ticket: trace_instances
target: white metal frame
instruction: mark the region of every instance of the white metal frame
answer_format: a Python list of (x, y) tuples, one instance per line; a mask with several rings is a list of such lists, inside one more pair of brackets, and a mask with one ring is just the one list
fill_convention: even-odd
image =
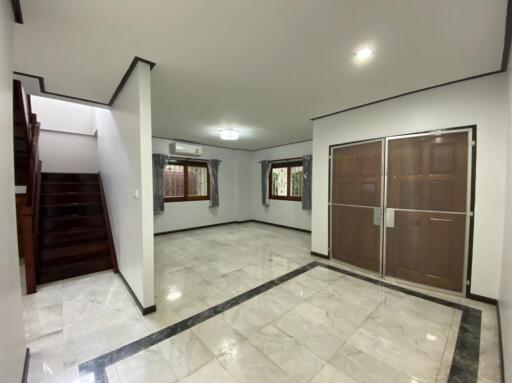
[(358, 142), (331, 146), (329, 158), (330, 162), (330, 182), (329, 199), (328, 203), (329, 207), (329, 259), (332, 260), (332, 240), (333, 236), (332, 217), (332, 206), (349, 206), (367, 208), (375, 208), (368, 206), (338, 204), (332, 203), (333, 175), (333, 154), (334, 150), (339, 148), (376, 142), (382, 142), (382, 155), (381, 204), (382, 212), (380, 230), (380, 269), (379, 276), (384, 279), (388, 278), (395, 280), (397, 279), (386, 275), (386, 227), (385, 216), (387, 208), (388, 178), (388, 147), (389, 141), (399, 139), (426, 136), (439, 136), (457, 133), (466, 132), (468, 136), (467, 182), (466, 203), (466, 212), (457, 212), (426, 210), (408, 209), (393, 209), (400, 211), (410, 211), (464, 215), (466, 216), (465, 225), (465, 242), (462, 292), (454, 294), (461, 295), (465, 295), (467, 290), (467, 276), (469, 257), (470, 222), (473, 214), (471, 210), (471, 189), (473, 181), (472, 177), (473, 155), (473, 132), (472, 128), (460, 128), (462, 129), (440, 130), (436, 130), (428, 132), (405, 134)]

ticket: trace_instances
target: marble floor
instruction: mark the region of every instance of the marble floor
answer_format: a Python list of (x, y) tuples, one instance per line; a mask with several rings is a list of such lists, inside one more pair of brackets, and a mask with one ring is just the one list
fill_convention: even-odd
[[(309, 256), (310, 234), (254, 223), (222, 226), (155, 237), (155, 288), (157, 312), (145, 316), (141, 315), (118, 276), (109, 271), (40, 286), (36, 294), (24, 297), (26, 333), (31, 355), (28, 382), (104, 382), (117, 383), (153, 382), (312, 382), (446, 382), (453, 379), (454, 354), (472, 356), (479, 345), (477, 382), (500, 383), (500, 365), (496, 310), (493, 306), (440, 293), (427, 292), (434, 300), (418, 296), (421, 290), (411, 288), (412, 294), (390, 285), (383, 286), (324, 266), (343, 266)], [(459, 334), (460, 328), (472, 328), (467, 312), (478, 313), (479, 342), (464, 341)], [(90, 373), (83, 367), (91, 360), (101, 360), (106, 376)]]

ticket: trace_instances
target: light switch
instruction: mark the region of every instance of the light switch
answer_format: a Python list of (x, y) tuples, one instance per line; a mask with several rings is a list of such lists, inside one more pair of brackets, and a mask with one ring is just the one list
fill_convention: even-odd
[(139, 197), (139, 191), (138, 189), (134, 189), (133, 192), (133, 194), (134, 198), (138, 199)]

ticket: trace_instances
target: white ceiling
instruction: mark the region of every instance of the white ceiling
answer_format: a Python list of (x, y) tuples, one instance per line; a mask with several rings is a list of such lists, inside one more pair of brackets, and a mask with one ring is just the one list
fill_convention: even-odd
[[(23, 0), (22, 5), (24, 24), (15, 26), (15, 70), (45, 77), (46, 90), (107, 103), (135, 55), (157, 63), (152, 73), (153, 135), (232, 147), (252, 149), (310, 139), (312, 134), (310, 118), (391, 96), (500, 69), (504, 38), (507, 0), (179, 0)], [(221, 141), (218, 135), (219, 124), (236, 124), (242, 135), (238, 142)], [(372, 61), (362, 66), (355, 65), (352, 54), (360, 46), (371, 46), (377, 53)]]

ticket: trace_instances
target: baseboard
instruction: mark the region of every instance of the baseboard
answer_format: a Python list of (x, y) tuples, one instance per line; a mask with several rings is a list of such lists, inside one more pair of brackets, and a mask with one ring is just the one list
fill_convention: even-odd
[(239, 223), (248, 222), (246, 221), (228, 221), (230, 222), (226, 222), (208, 225), (198, 226), (187, 228), (168, 231), (156, 233), (154, 233), (155, 236), (162, 235), (170, 234), (189, 231), (194, 230), (208, 228), (226, 225)]
[(498, 301), (495, 299), (479, 295), (470, 293), (467, 296), (467, 298), (484, 303), (490, 304), (496, 306)]
[(24, 363), (23, 372), (21, 382), (23, 383), (27, 383), (28, 379), (28, 375), (30, 358), (30, 352), (29, 348), (26, 348), (25, 358)]
[(331, 258), (327, 255), (313, 251), (312, 251), (309, 253), (313, 256), (314, 256), (326, 259), (330, 259)]
[(307, 233), (311, 233), (311, 230), (304, 229), (278, 224), (264, 221), (254, 220), (253, 219), (246, 222), (252, 222), (264, 224), (273, 226), (283, 228), (294, 230)]
[(220, 226), (234, 224), (238, 224), (254, 222), (273, 226), (283, 228), (304, 232), (311, 233), (311, 231), (309, 230), (288, 226), (262, 221), (250, 219), (249, 220), (237, 221), (231, 221), (220, 223), (208, 225), (191, 227), (189, 228), (180, 229), (168, 231), (156, 233), (154, 233), (155, 236), (162, 235), (170, 234), (189, 231)]
[(143, 307), (139, 300), (126, 280), (121, 272), (119, 270), (118, 274), (120, 277), (123, 283), (127, 289), (137, 306), (139, 310), (142, 314), (143, 316), (151, 313), (156, 311), (156, 305), (154, 305), (147, 307)]
[(504, 356), (503, 345), (502, 332), (501, 319), (499, 305), (499, 300), (496, 305), (497, 315), (497, 319), (499, 343), (500, 355), (500, 366), (501, 382), (505, 383), (505, 377)]

